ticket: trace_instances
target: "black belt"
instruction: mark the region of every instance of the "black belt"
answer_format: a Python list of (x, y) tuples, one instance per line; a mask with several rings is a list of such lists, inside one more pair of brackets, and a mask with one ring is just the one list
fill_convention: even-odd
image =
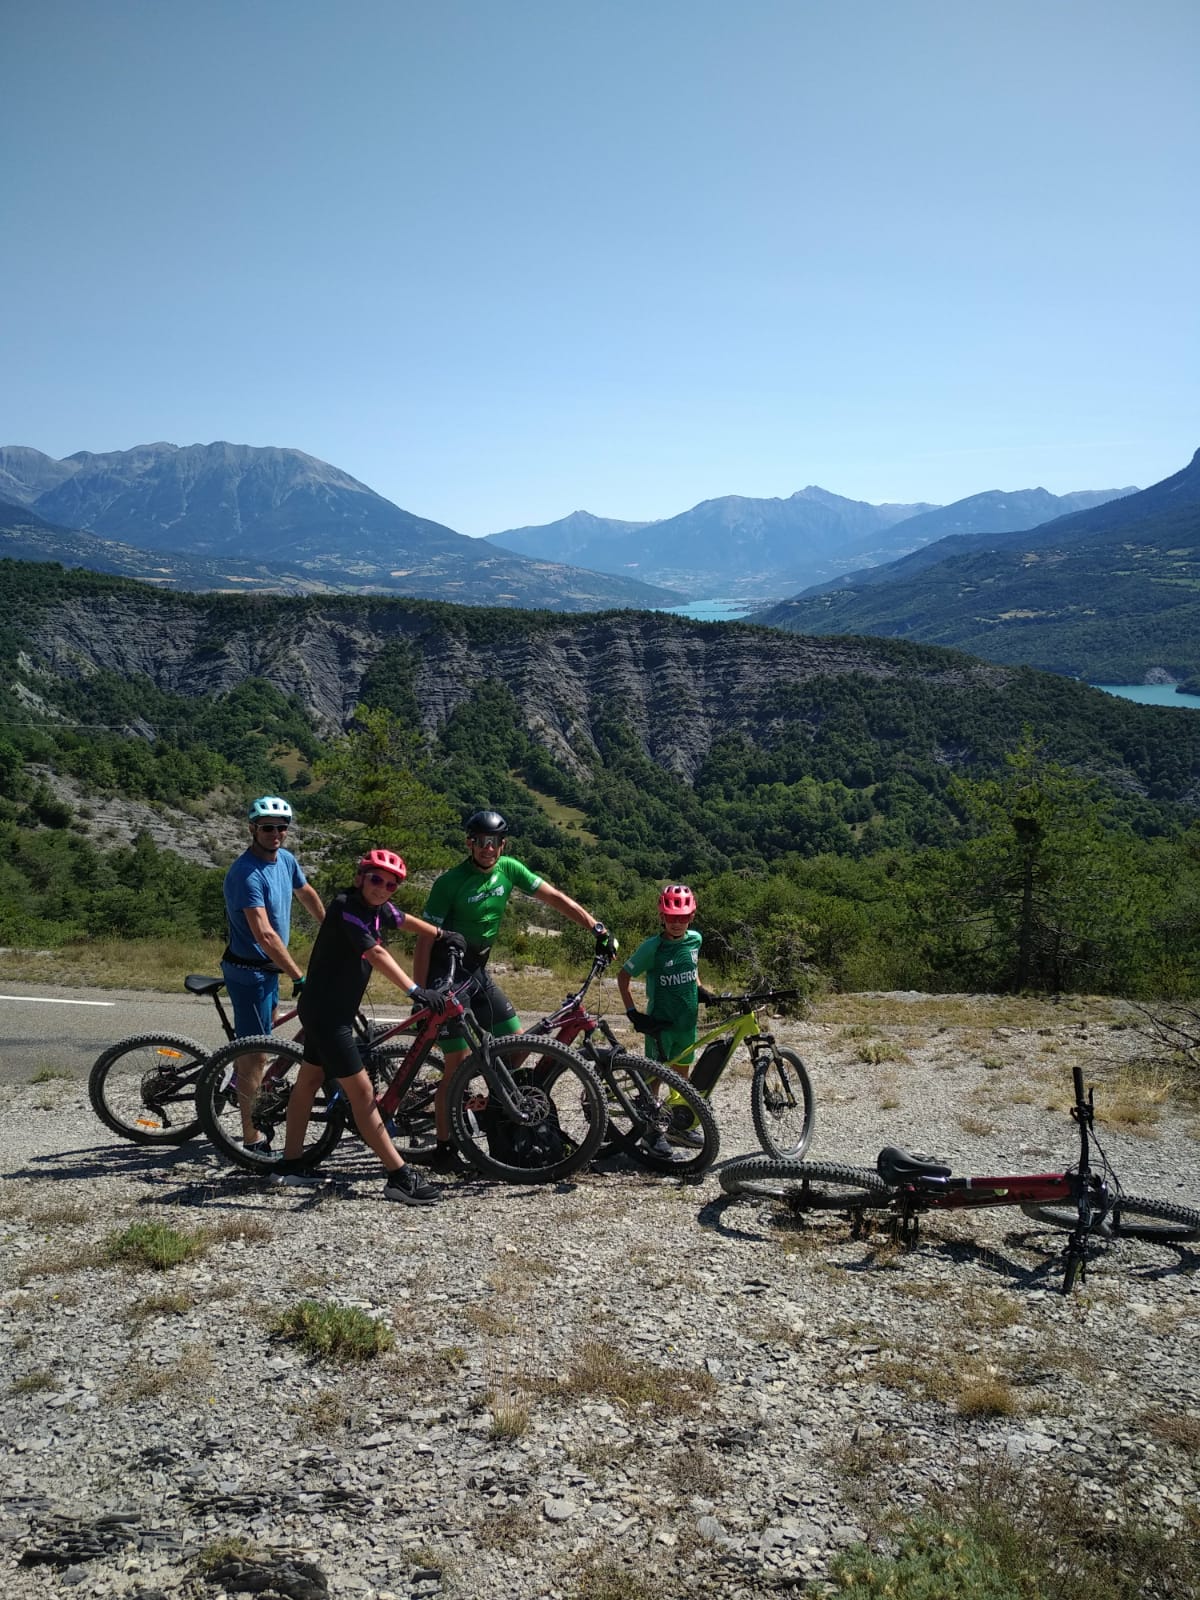
[(277, 965), (269, 961), (260, 961), (238, 957), (227, 946), (222, 955), (221, 959), (223, 963), (228, 963), (240, 968), (263, 972), (280, 974), (281, 970)]

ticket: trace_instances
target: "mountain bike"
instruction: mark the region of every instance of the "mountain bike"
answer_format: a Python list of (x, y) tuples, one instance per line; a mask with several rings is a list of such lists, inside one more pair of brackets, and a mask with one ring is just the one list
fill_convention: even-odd
[[(776, 1158), (800, 1159), (810, 1145), (815, 1125), (815, 1099), (807, 1070), (799, 1054), (777, 1043), (773, 1034), (761, 1030), (756, 1008), (774, 1001), (796, 999), (796, 989), (715, 996), (707, 1005), (738, 1008), (738, 1012), (696, 1037), (694, 1063), (688, 1072), (684, 1051), (664, 1065), (685, 1077), (707, 1100), (741, 1044), (745, 1043), (752, 1063), (751, 1112), (756, 1135), (764, 1151)], [(672, 1132), (685, 1132), (695, 1127), (695, 1117), (671, 1092), (667, 1098), (672, 1110)]]
[[(420, 1009), (402, 1023), (372, 1033), (362, 1048), (364, 1064), (377, 1086), (376, 1105), (402, 1155), (426, 1147), (434, 1127), (435, 1099), (444, 1072), (435, 1046), (441, 1026), (451, 1019), (472, 1047), (446, 1087), (452, 1140), (469, 1163), (485, 1175), (526, 1183), (559, 1181), (585, 1166), (598, 1151), (607, 1124), (603, 1090), (591, 1067), (575, 1050), (556, 1040), (523, 1033), (494, 1037), (479, 1027), (467, 1005), (479, 981), (475, 972), (459, 979), (456, 952), (451, 952), (451, 975), (439, 992), (439, 1005)], [(264, 1175), (311, 1170), (333, 1152), (353, 1118), (335, 1080), (328, 1078), (314, 1105), (301, 1156), (283, 1163), (277, 1151), (251, 1152), (242, 1145), (236, 1062), (247, 1053), (260, 1053), (268, 1058), (252, 1108), (254, 1124), (267, 1140), (282, 1145), (288, 1101), (303, 1059), (301, 1043), (263, 1036), (235, 1041), (212, 1055), (200, 1074), (195, 1100), (201, 1124), (221, 1156), (240, 1167)]]
[[(1080, 1154), (1076, 1166), (1065, 1171), (1027, 1175), (954, 1177), (950, 1167), (891, 1146), (880, 1151), (875, 1169), (752, 1156), (733, 1160), (720, 1173), (721, 1186), (729, 1195), (781, 1199), (794, 1214), (831, 1210), (849, 1215), (854, 1237), (866, 1233), (875, 1214), (885, 1214), (895, 1237), (911, 1249), (917, 1242), (923, 1213), (997, 1206), (1019, 1206), (1025, 1215), (1048, 1226), (1067, 1231), (1062, 1292), (1066, 1295), (1086, 1272), (1089, 1241), (1131, 1239), (1164, 1246), (1200, 1241), (1200, 1211), (1125, 1194), (1096, 1134), (1094, 1124), (1094, 1087), (1085, 1096), (1082, 1070), (1073, 1069), (1075, 1103), (1070, 1112), (1079, 1130)], [(1092, 1170), (1091, 1147), (1099, 1154), (1100, 1170)]]
[[(201, 1132), (194, 1106), (195, 1086), (201, 1071), (210, 1054), (210, 1048), (182, 1035), (152, 1033), (126, 1037), (103, 1051), (89, 1070), (88, 1095), (96, 1116), (116, 1135), (139, 1144), (182, 1144)], [(183, 982), (187, 993), (212, 999), (226, 1040), (234, 1038), (234, 1026), (219, 998), (224, 979), (189, 974)], [(277, 1026), (285, 1026), (297, 1016), (295, 1007), (279, 1017)]]
[[(530, 1029), (533, 1034), (551, 1036), (577, 1049), (588, 1061), (605, 1087), (608, 1124), (600, 1155), (625, 1154), (644, 1168), (689, 1179), (697, 1178), (713, 1164), (719, 1151), (719, 1130), (706, 1098), (676, 1071), (623, 1049), (610, 1025), (583, 1005), (588, 989), (614, 959), (614, 954), (598, 950), (582, 986)], [(653, 1148), (672, 1131), (675, 1106), (688, 1112), (691, 1126), (700, 1130), (700, 1143), (675, 1146), (669, 1155)], [(657, 1085), (665, 1087), (673, 1100), (659, 1099)]]

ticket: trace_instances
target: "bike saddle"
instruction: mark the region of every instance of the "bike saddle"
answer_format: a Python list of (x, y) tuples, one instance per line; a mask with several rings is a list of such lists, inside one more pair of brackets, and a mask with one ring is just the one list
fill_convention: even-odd
[(877, 1157), (876, 1170), (885, 1181), (895, 1183), (918, 1177), (941, 1178), (951, 1176), (951, 1168), (947, 1165), (912, 1154), (898, 1147), (884, 1147)]
[(186, 991), (196, 995), (211, 995), (224, 986), (224, 978), (214, 978), (196, 975), (188, 975), (184, 981)]

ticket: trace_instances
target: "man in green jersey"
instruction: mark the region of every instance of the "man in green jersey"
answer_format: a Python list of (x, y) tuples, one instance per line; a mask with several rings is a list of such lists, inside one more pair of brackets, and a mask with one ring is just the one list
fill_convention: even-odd
[[(616, 945), (604, 925), (574, 900), (530, 870), (520, 861), (502, 853), (509, 828), (502, 814), (488, 807), (473, 813), (466, 823), (468, 856), (462, 863), (439, 876), (432, 886), (422, 916), (435, 927), (460, 933), (467, 941), (467, 967), (480, 972), (480, 982), (470, 1004), (478, 1024), (496, 1036), (519, 1032), (522, 1025), (510, 1000), (485, 969), (490, 949), (498, 932), (511, 894), (517, 889), (596, 935), (598, 947), (615, 951)], [(450, 1142), (449, 1112), (445, 1092), (450, 1076), (467, 1054), (468, 1042), (452, 1020), (440, 1034), (446, 1069), (436, 1102), (437, 1146), (432, 1165), (439, 1170), (454, 1170), (458, 1158)], [(430, 972), (433, 938), (418, 934), (413, 960), (414, 979), (420, 986), (438, 982), (446, 973), (441, 959)]]

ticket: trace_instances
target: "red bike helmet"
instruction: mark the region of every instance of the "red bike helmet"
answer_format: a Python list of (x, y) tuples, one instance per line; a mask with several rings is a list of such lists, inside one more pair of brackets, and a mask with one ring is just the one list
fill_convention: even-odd
[(361, 873), (370, 870), (383, 871), (392, 875), (400, 882), (404, 882), (407, 875), (406, 867), (402, 858), (394, 852), (386, 849), (378, 848), (368, 851), (357, 863), (357, 871)]
[(695, 916), (697, 909), (697, 902), (693, 892), (687, 885), (676, 884), (665, 886), (659, 897), (658, 908), (660, 915), (667, 916)]

